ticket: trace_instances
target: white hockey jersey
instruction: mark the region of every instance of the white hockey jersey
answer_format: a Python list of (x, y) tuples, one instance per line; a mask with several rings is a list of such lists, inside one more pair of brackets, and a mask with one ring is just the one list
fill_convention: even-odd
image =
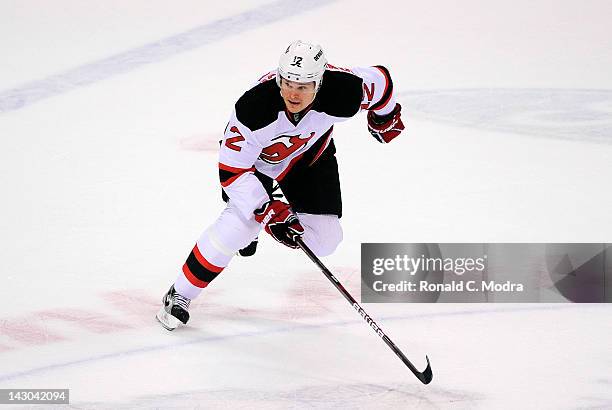
[[(329, 144), (332, 138), (333, 124), (350, 118), (362, 110), (372, 110), (381, 115), (391, 112), (395, 106), (392, 81), (387, 69), (381, 66), (348, 69), (335, 67), (328, 64), (324, 73), (322, 85), (309, 108), (297, 115), (292, 114), (287, 111), (276, 81), (276, 72), (267, 73), (237, 101), (222, 140), (219, 157), (219, 172), (222, 188), (246, 219), (253, 218), (253, 211), (269, 200), (269, 196), (255, 175), (255, 170), (279, 181), (288, 173), (297, 161), (306, 160), (314, 163)], [(311, 149), (314, 145), (317, 152)]]

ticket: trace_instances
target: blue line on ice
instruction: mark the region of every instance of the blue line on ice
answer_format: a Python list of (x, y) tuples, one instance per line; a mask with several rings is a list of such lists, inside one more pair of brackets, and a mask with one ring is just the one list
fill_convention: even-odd
[[(359, 324), (364, 323), (359, 320), (352, 320), (327, 323), (317, 325), (309, 324), (296, 325), (258, 331), (245, 332), (229, 335), (202, 337), (183, 342), (146, 347), (100, 355), (82, 359), (35, 368), (23, 371), (0, 375), (0, 382), (17, 379), (21, 377), (25, 377), (48, 371), (115, 358), (171, 349), (202, 343), (220, 341), (248, 337), (264, 336), (279, 333), (284, 333), (302, 330), (309, 330)], [(449, 312), (419, 314), (404, 316), (389, 316), (374, 319), (384, 328), (384, 322), (399, 320), (410, 320), (468, 315), (474, 315), (539, 311), (584, 308), (586, 305), (574, 304), (556, 304), (541, 306), (523, 306), (515, 308), (497, 308), (481, 310), (465, 310)], [(604, 305), (587, 305), (591, 308)], [(392, 339), (394, 335), (389, 335)]]
[(244, 32), (264, 25), (276, 22), (287, 16), (293, 16), (330, 3), (336, 0), (303, 0), (297, 8), (292, 0), (277, 0), (264, 6), (223, 19), (218, 20), (131, 50), (115, 55), (36, 81), (25, 84), (19, 87), (0, 92), (0, 114), (20, 109), (44, 99), (60, 95), (80, 87), (86, 86), (133, 70), (147, 64), (160, 62), (179, 54)]

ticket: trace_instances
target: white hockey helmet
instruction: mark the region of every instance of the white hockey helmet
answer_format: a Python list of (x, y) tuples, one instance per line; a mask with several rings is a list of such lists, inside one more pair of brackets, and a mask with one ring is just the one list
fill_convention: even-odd
[(321, 85), (323, 74), (326, 68), (327, 61), (320, 45), (314, 45), (297, 40), (290, 44), (280, 58), (276, 80), (280, 88), (281, 77), (287, 80), (302, 83), (315, 82), (315, 90), (318, 91)]

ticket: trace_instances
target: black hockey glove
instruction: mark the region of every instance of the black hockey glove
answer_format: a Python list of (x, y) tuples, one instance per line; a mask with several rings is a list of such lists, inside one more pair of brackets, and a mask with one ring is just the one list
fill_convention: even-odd
[(265, 231), (271, 235), (277, 241), (293, 249), (299, 248), (295, 240), (304, 233), (304, 229), (296, 216), (291, 210), (288, 204), (277, 200), (267, 201), (261, 208), (254, 210), (255, 220), (264, 226)]
[(398, 136), (405, 127), (401, 119), (401, 106), (398, 102), (391, 113), (381, 116), (374, 113), (374, 111), (369, 111), (367, 116), (368, 122), (368, 130), (380, 143), (387, 143)]

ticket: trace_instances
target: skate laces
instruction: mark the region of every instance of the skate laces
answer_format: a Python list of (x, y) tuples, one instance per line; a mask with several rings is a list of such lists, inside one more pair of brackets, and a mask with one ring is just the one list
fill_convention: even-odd
[(175, 292), (173, 296), (173, 303), (181, 307), (185, 310), (188, 310), (189, 305), (191, 300)]

